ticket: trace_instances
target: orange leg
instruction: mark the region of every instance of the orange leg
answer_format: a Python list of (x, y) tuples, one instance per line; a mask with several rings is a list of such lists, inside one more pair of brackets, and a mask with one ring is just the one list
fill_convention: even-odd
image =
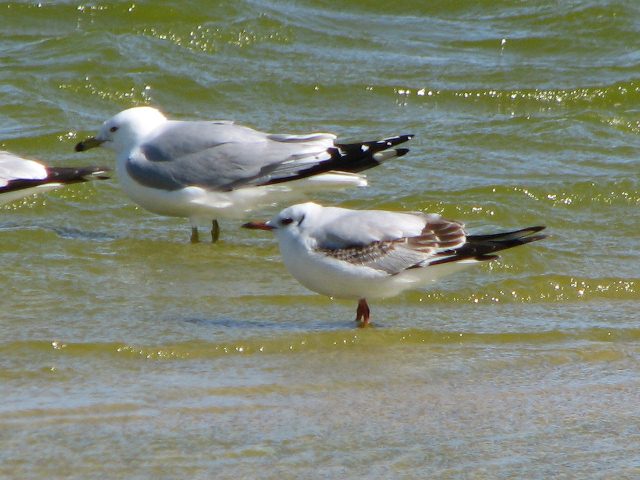
[(362, 298), (358, 302), (356, 317), (356, 322), (359, 322), (359, 327), (363, 328), (368, 326), (370, 323), (370, 310), (368, 305), (366, 299)]

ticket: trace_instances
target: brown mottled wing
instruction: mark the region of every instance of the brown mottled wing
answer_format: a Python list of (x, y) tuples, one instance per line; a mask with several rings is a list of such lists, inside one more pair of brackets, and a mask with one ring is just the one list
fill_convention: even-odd
[(392, 240), (377, 241), (364, 245), (357, 245), (339, 249), (319, 248), (317, 251), (333, 258), (356, 265), (365, 266), (383, 271), (391, 275), (397, 274), (407, 269), (429, 261), (442, 252), (448, 252), (463, 245), (467, 241), (463, 223), (440, 218), (430, 217), (420, 235), (412, 237), (405, 237)]

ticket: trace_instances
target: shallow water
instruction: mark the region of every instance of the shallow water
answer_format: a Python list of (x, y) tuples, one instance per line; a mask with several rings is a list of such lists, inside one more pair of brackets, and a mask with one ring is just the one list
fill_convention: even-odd
[(370, 187), (315, 199), (350, 207), (422, 210), (464, 220), (472, 231), (546, 224), (551, 236), (543, 242), (506, 252), (500, 261), (454, 276), (431, 289), (371, 303), (375, 329), (354, 329), (355, 302), (335, 301), (308, 292), (287, 274), (271, 236), (240, 229), (239, 222), (223, 221), (221, 243), (189, 245), (187, 220), (157, 217), (132, 205), (114, 181), (75, 186), (4, 207), (0, 218), (2, 307), (0, 335), (0, 476), (10, 478), (635, 478), (640, 476), (639, 361), (640, 354), (639, 187), (640, 5), (633, 1), (574, 2), (406, 2), (401, 6), (368, 1), (276, 3), (244, 0), (236, 2), (182, 2), (105, 4), (0, 2), (0, 148), (57, 165), (114, 164), (110, 151), (73, 152), (73, 145), (119, 109), (150, 103), (175, 118), (229, 119), (273, 132), (331, 131), (348, 141), (415, 132), (409, 155), (368, 172)]

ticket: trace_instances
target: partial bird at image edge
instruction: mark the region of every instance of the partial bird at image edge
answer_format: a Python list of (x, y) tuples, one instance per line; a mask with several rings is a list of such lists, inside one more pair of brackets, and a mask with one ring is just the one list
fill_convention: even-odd
[(49, 166), (34, 160), (26, 159), (6, 151), (0, 151), (0, 206), (33, 194), (41, 193), (58, 188), (65, 185), (93, 180), (102, 180), (110, 178), (110, 168), (94, 166), (82, 167), (61, 167)]

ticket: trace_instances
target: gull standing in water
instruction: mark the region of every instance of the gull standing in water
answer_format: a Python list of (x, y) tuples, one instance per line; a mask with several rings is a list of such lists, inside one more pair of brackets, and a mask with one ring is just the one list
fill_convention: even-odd
[(282, 258), (288, 270), (302, 285), (315, 292), (332, 297), (358, 299), (356, 319), (361, 327), (370, 324), (370, 312), (367, 299), (392, 297), (406, 290), (421, 288), (443, 277), (478, 263), (498, 258), (495, 252), (543, 239), (546, 235), (536, 235), (546, 227), (536, 226), (513, 231), (486, 235), (467, 235), (461, 222), (444, 219), (438, 214), (404, 213), (376, 210), (355, 210), (323, 206), (311, 202), (287, 207), (266, 223), (252, 222), (245, 224), (245, 228), (272, 230), (278, 239)]
[(58, 188), (66, 184), (83, 182), (93, 179), (107, 179), (109, 169), (102, 167), (50, 167), (36, 161), (25, 159), (5, 151), (0, 151), (0, 206), (29, 195), (39, 193)]
[(189, 218), (192, 229), (191, 242), (198, 242), (198, 224), (212, 224), (212, 241), (216, 241), (219, 235), (218, 218), (237, 218), (256, 208), (316, 191), (327, 191), (353, 186), (366, 186), (366, 179), (357, 173), (408, 153), (406, 148), (392, 148), (411, 139), (414, 135), (401, 135), (378, 141), (349, 144), (335, 143), (336, 136), (328, 133), (313, 133), (304, 135), (270, 134), (225, 121), (170, 121), (157, 109), (150, 107), (136, 107), (120, 112), (103, 124), (98, 134), (76, 144), (76, 152), (99, 146), (110, 148), (117, 153), (116, 170), (122, 187), (132, 200), (149, 211), (163, 215)]

